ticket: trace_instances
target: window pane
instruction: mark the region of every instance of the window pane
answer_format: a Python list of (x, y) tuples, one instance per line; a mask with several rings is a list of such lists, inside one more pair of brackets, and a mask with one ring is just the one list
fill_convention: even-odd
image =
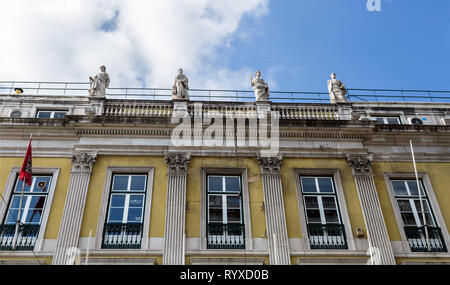
[(313, 178), (307, 178), (303, 177), (305, 178), (301, 178), (302, 190), (303, 192), (308, 193), (313, 193), (317, 192), (315, 183), (315, 179)]
[(212, 222), (223, 222), (222, 213), (222, 209), (209, 209), (209, 221)]
[(64, 112), (55, 112), (54, 114), (54, 118), (64, 118), (66, 113)]
[(391, 181), (391, 182), (395, 195), (404, 196), (408, 196), (408, 193), (406, 187), (404, 183), (404, 181)]
[(384, 119), (382, 118), (376, 118), (377, 122), (377, 124), (384, 124)]
[(327, 208), (336, 209), (336, 207), (335, 198), (333, 197), (322, 197), (322, 203), (324, 208)]
[(388, 117), (387, 120), (388, 124), (391, 124), (396, 125), (400, 124), (399, 119), (396, 117)]
[(129, 208), (128, 215), (128, 222), (134, 223), (132, 222), (134, 222), (138, 223), (142, 221), (142, 208)]
[[(18, 178), (17, 179), (15, 191), (17, 193), (21, 193), (22, 191), (22, 189), (23, 181)], [(26, 183), (25, 185), (24, 192), (30, 192), (31, 186), (28, 186)]]
[(38, 224), (40, 223), (41, 217), (43, 210), (41, 209), (29, 209), (26, 219), (25, 223)]
[(123, 215), (124, 208), (110, 208), (110, 213), (108, 222), (113, 223), (122, 223)]
[(115, 175), (113, 180), (113, 191), (127, 191), (128, 187), (128, 180), (129, 176), (119, 175)]
[(145, 188), (146, 180), (146, 176), (140, 175), (138, 176), (132, 176), (131, 181), (130, 191), (145, 191), (146, 187)]
[(237, 208), (240, 209), (240, 198), (235, 196), (228, 196), (227, 199), (227, 209), (233, 208)]
[(40, 118), (50, 118), (51, 116), (51, 112), (45, 111), (39, 111), (37, 117)]
[(426, 213), (430, 211), (429, 208), (427, 201), (424, 199), (422, 199), (422, 203), (420, 201), (419, 199), (416, 199), (414, 200), (415, 206), (418, 212), (422, 212), (422, 208), (421, 204), (422, 204), (423, 204), (423, 208)]
[(33, 190), (33, 192), (48, 192), (48, 190), (50, 185), (51, 177), (41, 176), (36, 176), (35, 178), (35, 182)]
[(223, 177), (212, 176), (208, 176), (208, 191), (217, 191), (222, 192), (223, 190)]
[(320, 213), (319, 210), (307, 210), (307, 213), (308, 223), (321, 223)]
[[(416, 196), (420, 195), (419, 194), (417, 188), (417, 182), (415, 181), (407, 181), (407, 183), (411, 193), (411, 195)], [(419, 180), (419, 184), (421, 189), (421, 193), (422, 197), (425, 196), (422, 185), (421, 184)]]
[(240, 209), (227, 209), (227, 218), (228, 222), (241, 222), (240, 213)]
[(222, 208), (222, 196), (216, 195), (210, 195), (209, 198), (209, 207), (220, 208)]
[(411, 205), (409, 200), (398, 200), (397, 203), (398, 201), (399, 208), (401, 212), (412, 212), (412, 210)]
[(37, 209), (43, 209), (45, 204), (46, 196), (34, 196), (31, 198), (30, 207), (30, 208)]
[(125, 196), (127, 195), (121, 195), (115, 194), (111, 196), (111, 207), (122, 207), (122, 209), (125, 205)]
[(318, 209), (319, 207), (318, 202), (318, 198), (313, 196), (306, 196), (304, 197), (305, 201), (305, 207), (309, 209), (314, 208), (314, 209)]
[(331, 178), (318, 178), (318, 182), (320, 191), (322, 193), (332, 193), (334, 192), (332, 180)]
[(239, 192), (240, 190), (240, 177), (225, 177), (226, 189), (226, 191), (231, 192)]
[(324, 210), (325, 218), (327, 223), (339, 223), (339, 219), (338, 214), (336, 210)]
[(403, 212), (405, 213), (401, 213), (403, 222), (405, 226), (416, 226), (416, 222), (414, 218), (414, 215), (411, 213)]
[[(19, 208), (20, 200), (20, 195), (14, 195), (11, 202), (10, 207), (10, 209), (17, 209)], [(24, 206), (24, 202), (22, 202), (22, 209)], [(25, 201), (26, 197), (25, 195), (23, 201)]]
[(141, 207), (142, 209), (143, 205), (144, 195), (130, 195), (129, 206), (130, 207)]
[[(427, 222), (427, 225), (430, 226), (435, 226), (434, 221), (430, 213), (425, 213), (425, 218)], [(419, 219), (421, 223), (421, 225), (424, 225), (423, 221), (423, 217), (421, 212), (419, 215)]]
[(6, 219), (5, 224), (15, 224), (17, 220), (18, 212), (18, 208), (17, 210), (15, 209), (10, 209), (8, 212), (7, 218)]

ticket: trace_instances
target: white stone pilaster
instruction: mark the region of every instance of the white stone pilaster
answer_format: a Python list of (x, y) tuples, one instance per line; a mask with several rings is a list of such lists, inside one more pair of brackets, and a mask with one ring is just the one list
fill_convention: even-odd
[(352, 169), (356, 184), (365, 222), (367, 229), (367, 233), (369, 241), (369, 246), (373, 248), (374, 257), (372, 256), (375, 265), (395, 265), (395, 259), (383, 215), (372, 174), (370, 165), (372, 164), (372, 156), (368, 155), (352, 154), (347, 154), (347, 160)]
[(72, 247), (77, 247), (78, 243), (82, 220), (89, 183), (93, 165), (95, 163), (97, 155), (96, 153), (86, 153), (75, 153), (71, 155), (72, 167), (68, 191), (64, 207), (63, 214), (58, 235), (56, 249), (54, 254), (52, 263), (55, 265), (62, 265), (66, 264), (67, 256), (67, 250)]
[(267, 234), (268, 238), (269, 258), (270, 265), (291, 265), (290, 256), (285, 213), (281, 180), (281, 172), (280, 170), (282, 159), (280, 155), (275, 157), (258, 157), (259, 166), (260, 164), (263, 186), (265, 211)]
[(185, 220), (186, 198), (186, 188), (187, 166), (190, 161), (190, 154), (172, 153), (166, 153), (165, 158), (168, 165), (168, 177), (166, 205), (165, 228), (164, 242), (163, 263), (165, 265), (183, 265), (185, 257), (184, 248), (185, 250), (185, 242), (184, 238), (185, 232)]

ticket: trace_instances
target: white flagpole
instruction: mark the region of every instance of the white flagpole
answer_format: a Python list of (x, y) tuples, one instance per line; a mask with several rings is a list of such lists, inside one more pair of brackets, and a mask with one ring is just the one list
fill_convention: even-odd
[(412, 142), (410, 139), (410, 144), (413, 161), (416, 179), (417, 186), (419, 195), (419, 198), (421, 206), (421, 212), (424, 226), (428, 251), (431, 251), (431, 249), (428, 231), (427, 222), (426, 222), (424, 209), (421, 191), (418, 175), (415, 159), (415, 158)]
[(89, 231), (89, 236), (87, 244), (86, 256), (85, 261), (85, 265), (88, 265), (89, 252), (90, 246), (90, 242), (92, 234), (92, 230)]

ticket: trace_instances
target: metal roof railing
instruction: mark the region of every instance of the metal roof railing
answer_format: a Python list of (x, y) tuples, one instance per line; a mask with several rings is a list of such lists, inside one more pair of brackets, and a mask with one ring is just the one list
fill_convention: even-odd
[[(348, 93), (347, 97), (350, 102), (418, 102), (441, 103), (450, 103), (450, 91), (414, 90), (372, 89), (348, 89)], [(24, 92), (20, 95), (37, 96), (54, 96), (56, 97), (65, 96), (88, 97), (89, 82), (44, 82), (22, 81), (0, 81), (0, 95), (16, 95), (15, 89), (20, 88)], [(191, 101), (213, 101), (236, 102), (254, 102), (254, 92), (250, 90), (190, 89), (189, 93)], [(105, 96), (109, 99), (144, 100), (172, 100), (171, 88), (108, 88)], [(328, 92), (300, 92), (278, 91), (270, 91), (270, 101), (277, 103), (330, 103)]]

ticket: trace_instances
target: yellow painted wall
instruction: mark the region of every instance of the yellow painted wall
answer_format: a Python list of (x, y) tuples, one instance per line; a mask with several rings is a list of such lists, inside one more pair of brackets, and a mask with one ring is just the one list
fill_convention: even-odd
[[(400, 230), (395, 219), (394, 212), (384, 177), (384, 173), (395, 172), (397, 173), (402, 172), (410, 174), (414, 174), (414, 168), (412, 163), (408, 162), (376, 162), (372, 167), (375, 183), (389, 235), (391, 240), (396, 241), (401, 241)], [(450, 180), (450, 163), (417, 163), (417, 168), (418, 172), (423, 172), (428, 174), (430, 180), (437, 200), (447, 228), (450, 226), (450, 194), (449, 190)], [(436, 209), (433, 210), (436, 216)]]
[[(67, 158), (49, 158), (33, 157), (32, 162), (32, 167), (35, 168), (43, 167), (48, 168), (60, 168), (59, 175), (50, 209), (49, 217), (44, 237), (46, 239), (56, 239), (59, 231), (59, 227), (62, 216), (65, 201), (70, 178), (70, 172), (72, 165), (71, 161)], [(0, 157), (0, 185), (3, 196), (5, 192), (7, 180), (12, 167), (21, 167), (23, 162), (24, 157)], [(6, 201), (7, 204), (10, 201)]]
[(317, 169), (337, 169), (339, 170), (345, 197), (347, 208), (352, 230), (352, 233), (356, 238), (354, 228), (361, 228), (365, 230), (365, 225), (362, 211), (352, 171), (344, 159), (316, 159), (294, 158), (284, 158), (281, 169), (282, 173), (282, 183), (285, 207), (288, 236), (290, 238), (302, 238), (300, 219), (299, 214), (295, 180), (300, 178), (298, 177), (294, 177), (294, 168)]
[(100, 156), (97, 159), (92, 172), (83, 219), (80, 236), (85, 237), (89, 237), (89, 231), (92, 230), (92, 236), (95, 236), (97, 227), (103, 192), (108, 167), (154, 167), (154, 176), (150, 223), (150, 237), (164, 237), (164, 227), (166, 200), (167, 182), (167, 166), (163, 157), (129, 156)]

